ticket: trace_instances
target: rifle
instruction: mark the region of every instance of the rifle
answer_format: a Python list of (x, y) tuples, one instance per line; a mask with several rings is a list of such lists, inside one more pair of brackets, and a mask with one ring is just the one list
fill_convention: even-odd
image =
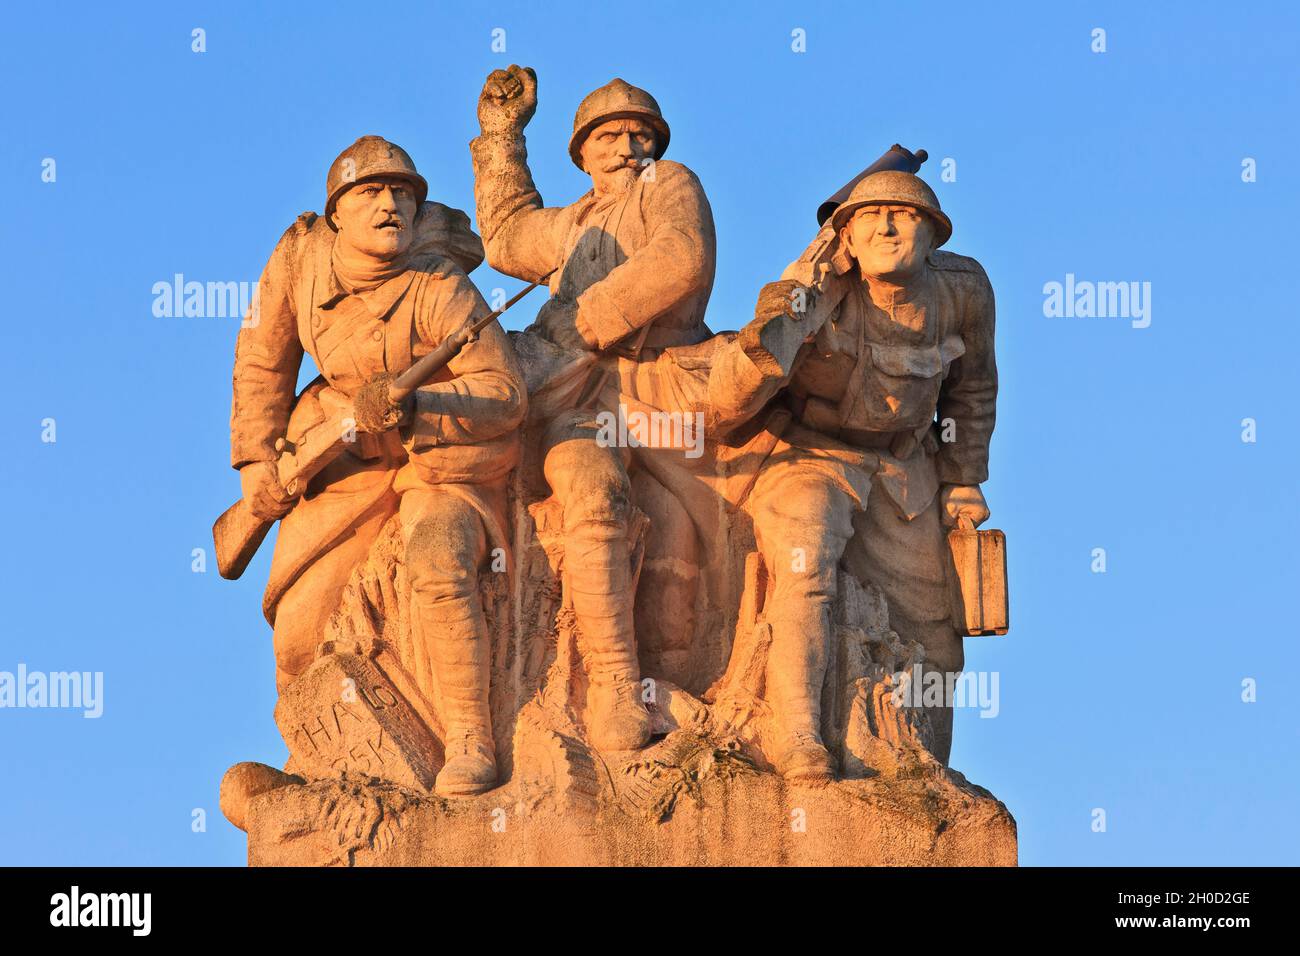
[[(306, 488), (308, 482), (353, 443), (355, 430), (349, 402), (326, 398), (322, 390), (312, 391), (309, 386), (295, 408), (284, 437), (276, 439), (278, 479), (287, 493), (295, 497)], [(242, 497), (218, 518), (213, 527), (214, 545), (220, 576), (233, 580), (240, 577), (275, 522), (256, 516)], [(519, 292), (498, 309), (454, 332), (435, 349), (414, 363), (394, 379), (389, 388), (389, 398), (395, 405), (401, 403), (420, 387), (428, 383), (491, 323), (526, 295), (549, 279), (548, 273)]]

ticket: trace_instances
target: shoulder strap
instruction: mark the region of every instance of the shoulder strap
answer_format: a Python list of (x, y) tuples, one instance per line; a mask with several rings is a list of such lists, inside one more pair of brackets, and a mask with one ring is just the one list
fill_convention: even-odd
[(327, 275), (332, 266), (331, 262), (332, 236), (326, 237), (321, 236), (313, 230), (308, 232), (307, 239), (309, 246), (307, 254), (303, 258), (303, 265), (307, 274), (299, 284), (299, 291), (305, 293), (297, 304), (297, 318), (299, 338), (307, 352), (315, 359), (317, 355), (317, 349), (314, 325), (312, 321), (315, 309), (315, 290), (321, 277)]
[(858, 328), (857, 333), (857, 358), (848, 385), (839, 405), (838, 411), (841, 427), (850, 421), (855, 406), (865, 387), (866, 368), (870, 360), (870, 345), (867, 341), (866, 335), (869, 307), (860, 282), (853, 282), (851, 288), (851, 298), (857, 305)]

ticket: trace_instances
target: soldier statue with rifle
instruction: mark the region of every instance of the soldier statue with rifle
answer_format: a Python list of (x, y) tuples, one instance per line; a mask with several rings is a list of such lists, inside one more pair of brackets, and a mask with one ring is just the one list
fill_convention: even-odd
[[(427, 184), (403, 149), (379, 137), (366, 135), (344, 151), (329, 168), (324, 216), (305, 213), (282, 235), (259, 281), (260, 316), (240, 332), (236, 348), (231, 422), (233, 466), (239, 470), (244, 499), (221, 517), (214, 531), (222, 574), (238, 577), (272, 521), (282, 519), (264, 600), (264, 612), (274, 631), (277, 687), (281, 690), (307, 667), (352, 570), (364, 558), (387, 518), (400, 513), (415, 640), (427, 656), (445, 708), (446, 762), (437, 777), (437, 792), (454, 796), (483, 792), (497, 781), (488, 699), (490, 644), (477, 584), (491, 554), (505, 547), (506, 478), (519, 456), (518, 426), (526, 412), (526, 393), (513, 351), (468, 274), (482, 259), (482, 248), (463, 213), (426, 200)], [(294, 397), (303, 354), (310, 354), (323, 374)]]

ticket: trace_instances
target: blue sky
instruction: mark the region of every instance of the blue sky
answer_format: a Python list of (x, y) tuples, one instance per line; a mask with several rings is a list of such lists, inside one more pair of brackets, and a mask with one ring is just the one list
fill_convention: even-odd
[[(242, 864), (245, 840), (216, 809), (220, 774), (239, 759), (280, 763), (270, 633), (259, 613), (270, 547), (235, 584), (191, 569), (192, 548), (210, 548), (210, 522), (239, 492), (228, 458), (229, 387), (237, 318), (156, 318), (151, 287), (179, 273), (200, 281), (254, 281), (279, 235), (300, 211), (322, 208), (328, 162), (358, 135), (377, 132), (407, 147), (441, 202), (473, 211), (469, 142), (478, 91), (488, 71), (516, 61), (538, 69), (541, 103), (528, 135), (534, 174), (548, 204), (567, 204), (588, 188), (564, 150), (580, 97), (616, 74), (655, 93), (674, 131), (668, 157), (700, 175), (717, 219), (719, 263), (708, 319), (715, 330), (742, 326), (758, 292), (811, 238), (816, 204), (894, 141), (930, 151), (926, 175), (956, 225), (949, 248), (981, 260), (996, 288), (1001, 396), (986, 497), (1009, 540), (1013, 631), (1004, 638), (967, 640), (967, 667), (999, 673), (1000, 714), (958, 713), (953, 764), (1003, 799), (1018, 820), (1023, 864), (1293, 864), (1300, 861), (1296, 640), (1296, 308), (1297, 10), (1288, 2), (1245, 4), (671, 3), (616, 5), (391, 3), (367, 12), (351, 4), (26, 4), (9, 11), (0, 40), (4, 141), (0, 151), (0, 275), (8, 292), (3, 435), (10, 457), (0, 479), (8, 508), (0, 671), (103, 671), (104, 716), (92, 721), (71, 710), (0, 710), (0, 864)], [(1044, 316), (1044, 286), (1076, 279), (1151, 283), (1151, 322)], [(483, 290), (519, 287), (484, 268), (473, 275)], [(519, 328), (542, 301), (534, 296), (507, 323)], [(492, 53), (492, 29), (506, 30), (506, 53)], [(1106, 549), (1106, 573), (1092, 572), (1093, 548)], [(191, 51), (193, 28), (206, 30), (206, 53)], [(942, 159), (955, 160), (956, 181), (940, 181)], [(1094, 28), (1106, 30), (1106, 52), (1092, 53)], [(1256, 420), (1257, 441), (1242, 442), (1244, 418)], [(1256, 182), (1242, 182), (1243, 159), (1255, 159)], [(793, 30), (805, 30), (806, 53), (791, 51)], [(1094, 808), (1106, 810), (1106, 832), (1093, 832)], [(43, 420), (54, 419), (56, 442), (42, 441)], [(1255, 680), (1257, 701), (1242, 702), (1245, 679)], [(206, 831), (193, 832), (193, 810), (206, 811)]]

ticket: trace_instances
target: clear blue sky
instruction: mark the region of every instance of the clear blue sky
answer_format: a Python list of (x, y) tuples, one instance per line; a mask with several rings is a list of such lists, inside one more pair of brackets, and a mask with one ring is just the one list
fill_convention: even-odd
[[(931, 152), (925, 172), (956, 224), (950, 249), (979, 258), (996, 287), (1001, 394), (987, 497), (1010, 546), (1013, 629), (1007, 638), (967, 640), (967, 666), (1000, 674), (1000, 715), (959, 712), (953, 764), (1002, 798), (1017, 818), (1024, 864), (1299, 863), (1296, 576), (1296, 389), (1297, 53), (1300, 18), (1293, 3), (1051, 4), (859, 3), (476, 4), (380, 4), (22, 4), (9, 9), (0, 39), (4, 142), (0, 150), (0, 271), (7, 294), (2, 486), (6, 509), (0, 669), (103, 671), (103, 718), (63, 710), (0, 710), (0, 863), (243, 863), (244, 839), (216, 809), (220, 775), (238, 760), (279, 761), (270, 634), (259, 612), (270, 547), (237, 584), (191, 570), (191, 549), (210, 548), (211, 521), (239, 492), (228, 458), (229, 389), (237, 319), (154, 317), (152, 286), (178, 273), (202, 281), (254, 281), (281, 231), (303, 210), (322, 208), (327, 163), (359, 134), (380, 133), (407, 147), (442, 202), (473, 211), (469, 142), (486, 73), (515, 61), (538, 69), (541, 105), (528, 133), (534, 174), (548, 203), (567, 204), (588, 188), (564, 151), (578, 99), (616, 74), (655, 93), (674, 130), (669, 155), (701, 176), (717, 219), (719, 264), (708, 320), (716, 330), (741, 326), (759, 289), (806, 245), (817, 203), (894, 141)], [(1151, 327), (1117, 318), (1045, 318), (1043, 285), (1065, 279), (1151, 282)], [(518, 287), (484, 268), (473, 276), (483, 289)], [(938, 180), (943, 157), (956, 160), (956, 182)], [(1091, 572), (1093, 548), (1106, 549), (1107, 573)], [(193, 809), (207, 810), (207, 832), (191, 832)], [(193, 28), (206, 29), (206, 53), (191, 52)], [(507, 53), (490, 50), (495, 27), (506, 29)], [(1095, 27), (1106, 29), (1106, 53), (1090, 51)], [(1107, 832), (1092, 832), (1093, 808), (1107, 811)], [(1257, 160), (1257, 182), (1241, 181), (1245, 157)], [(1246, 417), (1257, 420), (1257, 442), (1240, 440)], [(56, 420), (56, 443), (41, 442), (44, 418)], [(1257, 681), (1257, 702), (1241, 701), (1244, 679)], [(806, 53), (791, 52), (794, 29), (806, 30)], [(56, 160), (56, 181), (42, 182), (43, 159)]]

